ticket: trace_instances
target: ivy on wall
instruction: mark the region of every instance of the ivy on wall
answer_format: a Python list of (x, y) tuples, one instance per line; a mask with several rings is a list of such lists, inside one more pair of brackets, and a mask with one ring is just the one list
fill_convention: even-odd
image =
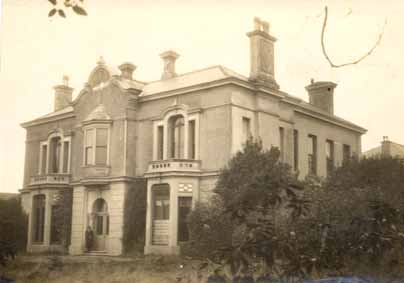
[(125, 201), (124, 206), (124, 215), (123, 238), (123, 247), (125, 253), (135, 253), (139, 252), (142, 253), (145, 242), (146, 211), (147, 197), (147, 184), (146, 179), (142, 178), (138, 178), (130, 185), (126, 193)]

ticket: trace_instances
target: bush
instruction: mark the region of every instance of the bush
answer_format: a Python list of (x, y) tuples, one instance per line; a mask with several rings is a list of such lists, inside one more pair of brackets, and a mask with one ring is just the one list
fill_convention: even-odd
[(5, 265), (7, 261), (15, 256), (18, 252), (22, 252), (26, 250), (27, 235), (28, 219), (27, 215), (24, 213), (19, 198), (13, 198), (5, 200), (0, 198), (0, 264)]
[(231, 242), (232, 237), (233, 227), (230, 217), (226, 216), (223, 217), (223, 205), (218, 197), (214, 197), (209, 203), (197, 203), (195, 207), (188, 217), (190, 239), (188, 242), (184, 243), (181, 250), (183, 254), (196, 258), (214, 258), (217, 250)]

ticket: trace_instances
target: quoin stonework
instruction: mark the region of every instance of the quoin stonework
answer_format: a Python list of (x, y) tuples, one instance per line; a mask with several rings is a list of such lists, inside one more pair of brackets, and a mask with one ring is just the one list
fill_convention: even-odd
[[(171, 50), (161, 53), (162, 62), (161, 79), (153, 82), (143, 82), (136, 79), (134, 63), (124, 63), (113, 69), (101, 58), (90, 73), (84, 88), (78, 91), (73, 101), (73, 89), (69, 86), (68, 77), (63, 77), (63, 83), (54, 87), (54, 112), (22, 124), (27, 131), (24, 182), (21, 192), (23, 206), (29, 217), (28, 252), (39, 252), (57, 248), (61, 245), (53, 230), (53, 212), (59, 190), (72, 190), (73, 195), (70, 255), (86, 254), (85, 231), (89, 225), (95, 233), (93, 251), (110, 255), (123, 254), (124, 200), (129, 189), (139, 189), (134, 184), (147, 184), (147, 215), (144, 253), (149, 254), (179, 254), (181, 243), (187, 240), (186, 215), (198, 201), (207, 201), (211, 195), (220, 170), (249, 137), (261, 138), (264, 148), (277, 147), (281, 150), (281, 158), (304, 177), (308, 174), (322, 176), (351, 156), (361, 152), (361, 136), (367, 130), (334, 115), (334, 93), (337, 86), (334, 82), (312, 80), (306, 87), (309, 103), (282, 91), (275, 77), (274, 55), (276, 39), (270, 33), (270, 25), (256, 17), (253, 30), (247, 34), (250, 45), (250, 74), (246, 77), (220, 65), (177, 75), (175, 66), (180, 55)], [(146, 182), (137, 182), (140, 178)]]

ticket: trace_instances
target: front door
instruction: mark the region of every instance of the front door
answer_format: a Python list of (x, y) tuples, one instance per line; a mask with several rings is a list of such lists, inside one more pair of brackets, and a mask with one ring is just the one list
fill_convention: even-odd
[(106, 240), (108, 236), (109, 232), (109, 216), (108, 211), (107, 204), (104, 199), (99, 198), (94, 202), (93, 211), (94, 218), (93, 225), (94, 240), (93, 249), (95, 251), (106, 251)]

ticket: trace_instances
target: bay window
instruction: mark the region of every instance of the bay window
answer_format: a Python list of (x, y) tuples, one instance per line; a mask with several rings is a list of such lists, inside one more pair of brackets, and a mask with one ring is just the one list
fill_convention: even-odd
[(108, 152), (109, 136), (109, 127), (94, 127), (85, 130), (84, 145), (84, 165), (107, 165), (109, 162), (108, 156), (109, 156)]

